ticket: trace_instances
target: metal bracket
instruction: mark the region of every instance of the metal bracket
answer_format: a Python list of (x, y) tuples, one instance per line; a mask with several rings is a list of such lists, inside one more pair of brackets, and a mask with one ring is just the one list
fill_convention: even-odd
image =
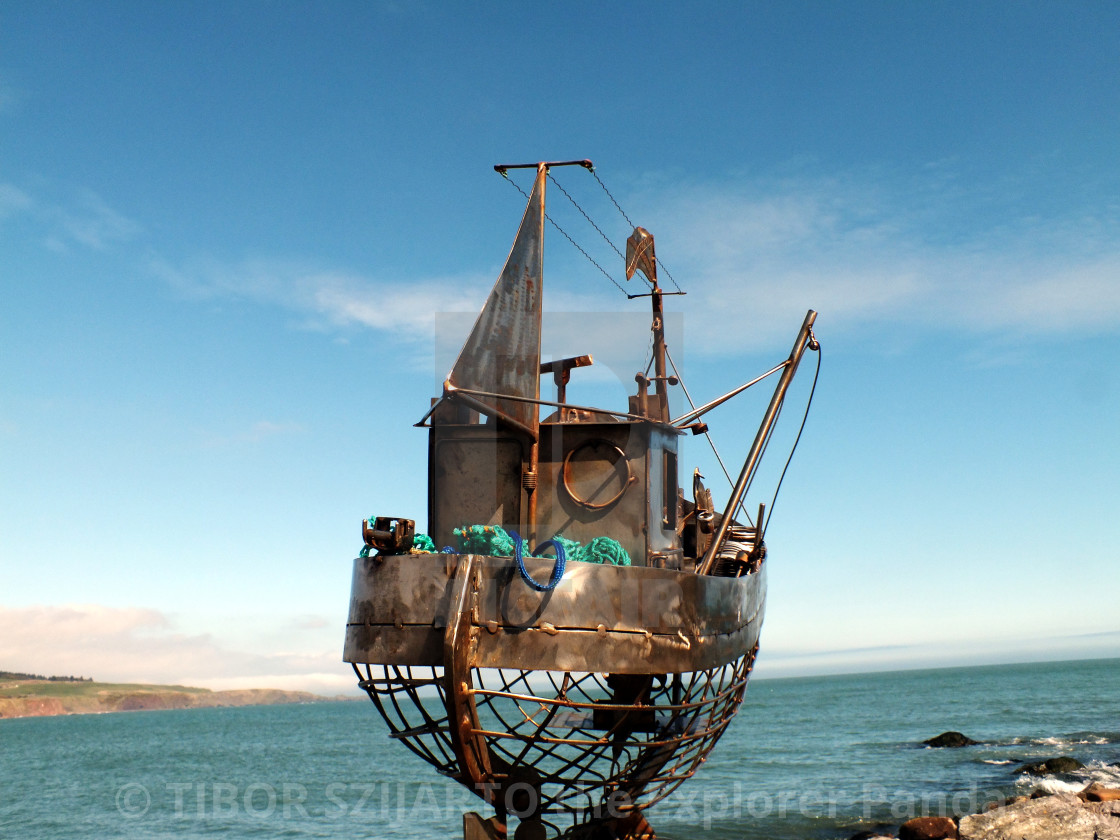
[(415, 531), (415, 524), (413, 520), (394, 517), (375, 517), (372, 529), (368, 520), (363, 520), (362, 529), (363, 539), (366, 546), (377, 549), (380, 553), (389, 554), (397, 554), (406, 553), (412, 548)]

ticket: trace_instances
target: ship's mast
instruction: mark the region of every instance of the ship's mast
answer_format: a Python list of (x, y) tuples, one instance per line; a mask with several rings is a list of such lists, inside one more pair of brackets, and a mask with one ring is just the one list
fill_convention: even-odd
[[(664, 331), (663, 291), (657, 283), (657, 263), (654, 248), (654, 237), (642, 227), (636, 227), (627, 241), (626, 266), (626, 276), (629, 281), (636, 270), (644, 274), (653, 289), (648, 293), (651, 298), (653, 343), (653, 361), (654, 375), (651, 379), (641, 372), (636, 378), (639, 386), (637, 400), (638, 412), (657, 422), (668, 423), (670, 419), (668, 403), (668, 385), (677, 383), (676, 377), (668, 377), (666, 369), (666, 349)], [(649, 404), (647, 389), (651, 381), (654, 385), (656, 398), (654, 405)], [(645, 295), (630, 295), (631, 299)]]
[(664, 320), (662, 296), (662, 292), (654, 277), (654, 287), (651, 295), (652, 303), (652, 316), (653, 348), (655, 393), (657, 397), (657, 403), (652, 413), (655, 420), (666, 423), (670, 420), (668, 405), (668, 395), (667, 391), (668, 379), (665, 366), (666, 352), (664, 333)]

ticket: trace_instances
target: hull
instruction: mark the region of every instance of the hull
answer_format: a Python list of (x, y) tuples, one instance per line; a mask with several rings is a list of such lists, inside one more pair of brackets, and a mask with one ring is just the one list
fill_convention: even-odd
[[(433, 554), (356, 559), (344, 658), (351, 663), (395, 739), (493, 805), (503, 826), (511, 816), (552, 836), (592, 836), (605, 828), (614, 836), (642, 836), (642, 810), (665, 797), (695, 772), (739, 708), (754, 661), (765, 605), (765, 566), (740, 578), (704, 576), (663, 569), (571, 563), (553, 590), (538, 592), (525, 582), (511, 557)], [(526, 558), (526, 572), (538, 581), (548, 579), (553, 562)]]
[[(391, 665), (443, 665), (446, 628), (455, 622), (453, 598), (457, 580), (465, 579), (472, 667), (592, 671), (632, 674), (674, 673), (720, 667), (743, 655), (757, 643), (765, 607), (765, 565), (753, 574), (737, 578), (705, 576), (665, 569), (571, 563), (557, 587), (548, 592), (536, 592), (522, 579), (512, 558), (469, 555), (428, 554), (355, 559), (344, 653), (346, 662)], [(526, 569), (536, 580), (548, 580), (553, 561), (525, 558)]]

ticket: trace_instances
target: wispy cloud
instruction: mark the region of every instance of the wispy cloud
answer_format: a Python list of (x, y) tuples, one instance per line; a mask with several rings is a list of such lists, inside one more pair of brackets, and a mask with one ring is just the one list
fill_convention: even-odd
[(931, 640), (901, 644), (821, 649), (818, 642), (811, 644), (789, 644), (785, 639), (769, 646), (763, 653), (757, 673), (764, 677), (775, 677), (833, 673), (951, 667), (967, 665), (1117, 657), (1120, 653), (1120, 630), (1096, 633), (1037, 636), (1026, 634), (1009, 634), (999, 637), (976, 637), (962, 638), (957, 634), (933, 631)]
[[(660, 181), (626, 202), (655, 209), (650, 222), (658, 238), (658, 251), (690, 295), (672, 302), (685, 313), (689, 350), (718, 354), (785, 345), (808, 308), (819, 310), (821, 327), (834, 335), (886, 324), (1021, 336), (1115, 329), (1120, 316), (1120, 225), (1113, 206), (1078, 208), (1076, 216), (1044, 215), (1021, 210), (993, 186), (964, 189), (952, 173), (954, 161), (945, 161), (903, 180), (874, 171), (847, 176), (787, 179), (735, 178), (718, 183)], [(436, 312), (477, 312), (494, 278), (480, 273), (440, 278), (382, 277), (264, 258), (233, 263), (153, 264), (153, 271), (191, 297), (231, 298), (281, 306), (302, 316), (304, 325), (326, 329), (363, 327), (428, 341)], [(617, 298), (566, 294), (563, 289), (549, 288), (550, 308), (571, 311), (617, 309)]]
[(104, 250), (112, 244), (131, 240), (141, 232), (141, 226), (109, 206), (100, 196), (89, 190), (82, 190), (71, 205), (50, 207), (48, 213), (55, 221), (64, 241), (68, 240), (98, 250)]
[(37, 224), (39, 237), (45, 246), (56, 251), (68, 251), (71, 247), (80, 246), (97, 250), (106, 250), (114, 245), (129, 242), (141, 234), (142, 226), (113, 208), (98, 194), (88, 189), (79, 189), (66, 198), (45, 199), (27, 192), (11, 184), (0, 184), (0, 221), (25, 215)]
[[(14, 608), (0, 607), (0, 662), (6, 670), (90, 676), (103, 681), (194, 685), (211, 688), (271, 687), (338, 691), (353, 687), (353, 677), (339, 660), (337, 648), (316, 653), (275, 651), (265, 653), (235, 649), (208, 634), (189, 634), (178, 631), (174, 620), (156, 609), (118, 608), (95, 605), (67, 605)], [(286, 648), (294, 649), (301, 633), (319, 633), (320, 627), (305, 616), (294, 619)]]
[(959, 190), (942, 185), (937, 176), (919, 184), (893, 184), (864, 178), (679, 185), (641, 200), (670, 209), (659, 215), (659, 249), (691, 294), (684, 301), (691, 329), (702, 318), (704, 330), (689, 329), (691, 344), (713, 353), (750, 345), (768, 345), (791, 332), (808, 308), (817, 309), (831, 331), (855, 329), (878, 323), (899, 322), (918, 327), (1033, 335), (1082, 330), (1112, 330), (1120, 317), (1120, 228), (1114, 207), (1081, 210), (1076, 219), (1007, 214), (1002, 204), (983, 213), (974, 206), (961, 207)]
[(438, 312), (476, 310), (494, 279), (487, 281), (481, 274), (439, 278), (380, 278), (293, 261), (248, 259), (234, 263), (198, 261), (185, 266), (176, 266), (162, 260), (152, 261), (151, 271), (186, 296), (202, 300), (233, 299), (283, 307), (301, 316), (303, 325), (312, 328), (334, 328), (365, 327), (394, 333), (404, 337), (419, 333), (427, 343)]
[[(658, 237), (658, 252), (690, 295), (674, 300), (672, 308), (683, 312), (689, 349), (717, 355), (785, 345), (807, 308), (819, 310), (821, 327), (834, 335), (884, 324), (1030, 336), (1088, 330), (1113, 330), (1120, 318), (1120, 220), (1115, 206), (1083, 207), (1066, 216), (1014, 210), (1011, 199), (993, 199), (994, 186), (964, 190), (953, 176), (954, 161), (943, 161), (904, 180), (875, 171), (831, 177), (775, 179), (733, 177), (717, 182), (649, 178), (625, 203), (650, 208), (649, 225)], [(356, 327), (388, 332), (425, 352), (439, 312), (477, 312), (494, 278), (483, 268), (456, 276), (388, 276), (336, 267), (317, 259), (264, 258), (233, 260), (148, 261), (148, 270), (191, 299), (211, 301), (237, 300), (288, 310), (299, 327), (343, 332)], [(0, 221), (25, 216), (38, 220), (47, 246), (63, 251), (75, 246), (101, 250), (136, 239), (143, 228), (90, 190), (79, 190), (67, 200), (46, 201), (12, 184), (0, 184)], [(609, 288), (600, 294), (549, 287), (549, 307), (555, 311), (609, 311), (618, 308), (618, 299)]]
[(27, 210), (32, 207), (32, 200), (28, 194), (11, 184), (0, 183), (0, 220)]

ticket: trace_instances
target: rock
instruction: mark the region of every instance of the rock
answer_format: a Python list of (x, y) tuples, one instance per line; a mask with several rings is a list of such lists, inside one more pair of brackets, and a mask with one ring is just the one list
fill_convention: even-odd
[(979, 743), (956, 731), (948, 731), (921, 743), (927, 746), (935, 748), (956, 748), (973, 745), (977, 745)]
[(1120, 821), (1120, 800), (1093, 802), (1086, 804), (1086, 807), (1097, 813), (1114, 817)]
[(1057, 794), (1043, 799), (1025, 801), (981, 814), (962, 817), (959, 827), (959, 840), (1095, 840), (1120, 840), (1120, 818), (1104, 811), (1101, 802), (1088, 807), (1075, 794)]
[(852, 835), (848, 840), (895, 840), (894, 834), (887, 833), (887, 830), (880, 825), (879, 828), (868, 831), (859, 831)]
[(1063, 756), (1049, 759), (1043, 762), (1023, 764), (1013, 772), (1018, 773), (1028, 773), (1034, 775), (1048, 775), (1068, 773), (1085, 768), (1081, 762), (1071, 757)]
[(901, 826), (899, 832), (899, 840), (944, 840), (949, 837), (953, 840), (958, 837), (956, 821), (948, 817), (927, 816), (915, 818), (908, 821)]
[(1077, 795), (1082, 801), (1089, 802), (1109, 802), (1120, 801), (1120, 789), (1114, 788), (1106, 788), (1095, 782), (1090, 784)]

